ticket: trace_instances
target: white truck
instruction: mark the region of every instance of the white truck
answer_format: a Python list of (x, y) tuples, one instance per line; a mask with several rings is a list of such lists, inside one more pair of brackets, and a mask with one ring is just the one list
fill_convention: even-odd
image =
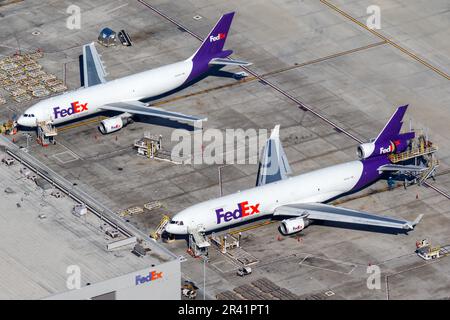
[(242, 267), (238, 269), (237, 274), (238, 275), (242, 277), (248, 275), (252, 273), (252, 269), (250, 267), (246, 266), (247, 267)]

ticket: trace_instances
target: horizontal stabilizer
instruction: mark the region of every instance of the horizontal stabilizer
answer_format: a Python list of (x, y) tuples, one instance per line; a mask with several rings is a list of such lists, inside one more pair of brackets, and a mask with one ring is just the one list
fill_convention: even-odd
[(84, 86), (85, 88), (106, 82), (105, 78), (106, 74), (103, 64), (93, 42), (83, 46), (83, 68)]
[(367, 212), (360, 211), (319, 203), (303, 203), (280, 206), (275, 210), (274, 215), (282, 216), (303, 217), (313, 220), (318, 220), (329, 221), (372, 226), (385, 227), (398, 229), (411, 230), (419, 223), (423, 215), (420, 215), (417, 219), (412, 222), (405, 220), (367, 213)]
[(201, 118), (180, 113), (168, 111), (164, 110), (160, 108), (151, 107), (146, 104), (139, 101), (133, 101), (131, 102), (125, 102), (113, 103), (106, 105), (102, 106), (101, 109), (106, 110), (122, 112), (133, 114), (138, 114), (140, 115), (157, 117), (181, 121), (195, 122), (196, 121), (206, 121), (208, 118)]
[(427, 167), (411, 165), (405, 165), (389, 164), (385, 164), (387, 165), (380, 166), (377, 171), (384, 172), (399, 172), (403, 173), (412, 172), (420, 172), (424, 171), (428, 169)]
[(252, 63), (240, 60), (226, 59), (218, 58), (214, 58), (208, 63), (211, 65), (222, 65), (241, 66), (248, 66), (252, 65)]

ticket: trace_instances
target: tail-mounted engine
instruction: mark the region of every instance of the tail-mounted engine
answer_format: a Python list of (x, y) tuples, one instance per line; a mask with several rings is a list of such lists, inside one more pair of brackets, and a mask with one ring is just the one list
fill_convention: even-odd
[(402, 134), (398, 136), (398, 139), (385, 141), (379, 141), (364, 143), (358, 146), (357, 150), (357, 154), (360, 159), (366, 159), (372, 157), (383, 155), (387, 155), (389, 154), (402, 152), (406, 149), (408, 145), (407, 140), (410, 136), (405, 134), (405, 139)]
[(396, 146), (394, 142), (390, 141), (389, 141), (385, 143), (374, 142), (366, 143), (364, 143), (358, 146), (357, 151), (358, 157), (361, 159), (366, 159), (370, 157), (377, 156), (385, 154), (390, 154), (396, 151)]

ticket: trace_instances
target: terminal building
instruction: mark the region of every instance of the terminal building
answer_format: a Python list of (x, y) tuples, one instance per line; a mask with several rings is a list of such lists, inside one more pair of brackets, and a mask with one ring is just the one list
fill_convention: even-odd
[(177, 259), (154, 267), (149, 267), (127, 274), (76, 289), (53, 295), (47, 298), (53, 300), (122, 300), (180, 300), (180, 263)]
[[(0, 163), (0, 233), (2, 237), (0, 244), (0, 299), (159, 299), (181, 300), (181, 276), (179, 259), (161, 255), (155, 244), (135, 239), (145, 252), (140, 254), (136, 252), (136, 241), (112, 248), (111, 243), (118, 242), (113, 232), (105, 232), (105, 222), (90, 212), (78, 216), (73, 213), (75, 202), (65, 194), (57, 197), (42, 190), (32, 178), (32, 175), (24, 176), (23, 164), (16, 163)], [(8, 156), (0, 149), (0, 160)]]

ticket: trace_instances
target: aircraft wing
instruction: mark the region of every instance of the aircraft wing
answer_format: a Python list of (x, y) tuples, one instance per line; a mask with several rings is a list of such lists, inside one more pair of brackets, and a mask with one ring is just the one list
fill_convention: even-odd
[(280, 126), (278, 124), (272, 131), (270, 138), (267, 140), (263, 150), (262, 151), (258, 169), (257, 177), (256, 186), (259, 186), (274, 182), (288, 178), (292, 171), (281, 143), (279, 136), (279, 130)]
[(275, 210), (274, 215), (283, 216), (301, 217), (313, 220), (319, 220), (339, 222), (364, 225), (376, 226), (400, 229), (411, 230), (419, 223), (423, 216), (423, 214), (420, 215), (412, 222), (405, 220), (367, 213), (362, 211), (353, 210), (320, 203), (304, 203), (300, 204), (295, 204), (280, 206)]
[(252, 63), (240, 60), (226, 59), (218, 58), (214, 58), (208, 63), (211, 65), (223, 65), (242, 66), (248, 66), (252, 65)]
[(147, 104), (143, 103), (139, 101), (130, 101), (132, 102), (127, 102), (111, 103), (107, 105), (100, 107), (100, 109), (114, 111), (124, 112), (132, 114), (136, 114), (163, 118), (176, 120), (183, 121), (189, 121), (193, 122), (198, 121), (206, 121), (208, 118), (201, 118), (197, 117), (169, 111), (166, 111), (160, 108), (151, 107)]
[(404, 173), (413, 172), (421, 172), (427, 170), (427, 167), (411, 165), (403, 165), (389, 164), (385, 164), (387, 165), (380, 166), (377, 171), (388, 172), (400, 172)]
[(103, 64), (93, 42), (83, 46), (83, 68), (84, 86), (85, 88), (102, 83), (106, 82), (105, 78), (106, 74)]

